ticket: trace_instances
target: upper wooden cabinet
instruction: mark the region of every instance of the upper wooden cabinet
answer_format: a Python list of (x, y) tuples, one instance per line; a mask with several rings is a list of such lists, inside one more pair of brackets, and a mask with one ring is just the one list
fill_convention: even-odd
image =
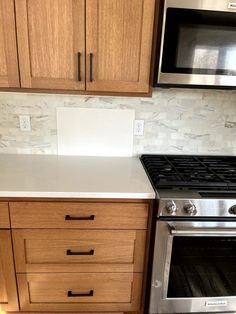
[(0, 311), (19, 311), (18, 302), (17, 291), (16, 287), (15, 272), (14, 268), (13, 259), (10, 231), (6, 230), (0, 230)]
[(41, 1), (29, 0), (15, 0), (16, 10), (16, 16), (18, 43), (20, 73), (21, 79), (21, 87), (28, 88), (58, 89), (75, 90), (85, 90), (85, 0), (45, 0)]
[(155, 0), (86, 0), (86, 44), (87, 56), (86, 60), (87, 82), (87, 90), (92, 91), (141, 92), (149, 92), (149, 86), (150, 68), (151, 58), (152, 42)]
[(33, 0), (0, 0), (0, 87), (16, 87), (38, 89), (63, 90), (99, 92), (149, 93), (149, 86), (155, 4), (155, 0), (43, 0), (39, 1)]
[(0, 87), (20, 87), (19, 78), (18, 66), (17, 53), (16, 42), (15, 25), (14, 2), (14, 0), (0, 0)]

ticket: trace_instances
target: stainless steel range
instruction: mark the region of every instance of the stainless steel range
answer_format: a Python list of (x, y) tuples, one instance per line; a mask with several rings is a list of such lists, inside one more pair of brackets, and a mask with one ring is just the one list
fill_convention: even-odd
[(152, 275), (149, 313), (182, 313), (217, 312), (221, 313), (230, 312), (236, 312), (236, 157), (184, 156), (174, 156), (142, 155), (141, 160), (156, 190), (158, 206)]

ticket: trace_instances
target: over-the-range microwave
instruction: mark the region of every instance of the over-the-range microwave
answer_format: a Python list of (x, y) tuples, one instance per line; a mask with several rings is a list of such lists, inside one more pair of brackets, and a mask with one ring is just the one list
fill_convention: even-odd
[(157, 53), (156, 74), (154, 85), (178, 86), (227, 87), (236, 87), (236, 0), (231, 1), (227, 0), (164, 0), (164, 11), (162, 25), (162, 33), (159, 52)]

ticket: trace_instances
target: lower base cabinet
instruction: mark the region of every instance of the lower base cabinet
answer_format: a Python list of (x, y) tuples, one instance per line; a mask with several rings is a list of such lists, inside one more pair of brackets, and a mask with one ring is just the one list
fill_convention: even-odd
[(143, 295), (145, 287), (147, 250), (146, 245), (149, 239), (148, 223), (151, 216), (151, 201), (135, 200), (102, 200), (56, 201), (35, 201), (17, 201), (6, 203), (4, 209), (10, 212), (9, 230), (0, 231), (0, 310), (12, 312), (45, 313), (112, 313), (143, 312)]
[(22, 311), (83, 311), (87, 312), (96, 311), (138, 311), (140, 306), (142, 279), (142, 274), (124, 274), (94, 273), (85, 273), (81, 274), (73, 273), (62, 273), (58, 274), (18, 274), (17, 277), (19, 288), (20, 305)]

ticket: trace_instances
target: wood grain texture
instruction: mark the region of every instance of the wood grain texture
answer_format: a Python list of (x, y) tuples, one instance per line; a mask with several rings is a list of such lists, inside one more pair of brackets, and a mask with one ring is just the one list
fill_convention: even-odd
[[(63, 89), (72, 90), (85, 90), (85, 0), (46, 0), (42, 1), (28, 0), (16, 0), (16, 15), (18, 42), (19, 60), (21, 75), (21, 86), (31, 88)], [(78, 52), (81, 52), (81, 82), (78, 81)]]
[(9, 213), (8, 207), (8, 203), (6, 202), (0, 202), (0, 228), (10, 228)]
[[(145, 92), (149, 92), (150, 66), (151, 62), (152, 42), (154, 15), (155, 0), (86, 0), (86, 36), (87, 56), (86, 61), (87, 81), (86, 85), (88, 91)], [(90, 65), (89, 54), (93, 53), (93, 81), (90, 83)]]
[[(143, 272), (144, 264), (144, 258), (146, 231), (120, 231), (114, 230), (110, 231), (92, 230), (35, 230), (27, 229), (25, 230), (13, 230), (14, 249), (16, 265), (16, 271), (20, 273), (27, 272), (121, 272)], [(89, 252), (93, 250), (93, 255), (67, 255), (68, 249), (74, 252)]]
[(16, 284), (13, 257), (12, 251), (11, 236), (10, 231), (6, 230), (0, 230), (0, 311), (18, 311), (19, 307), (18, 304)]
[(0, 92), (4, 91), (8, 92), (29, 93), (39, 93), (56, 94), (60, 95), (61, 94), (76, 95), (80, 95), (87, 96), (85, 95), (92, 96), (114, 96), (135, 97), (151, 97), (152, 95), (152, 90), (151, 86), (150, 89), (148, 93), (140, 93), (129, 91), (131, 92), (118, 92), (92, 91), (85, 91), (58, 89), (45, 89), (38, 88), (40, 89), (32, 88), (1, 88), (0, 86)]
[[(12, 228), (62, 228), (71, 229), (75, 228), (82, 229), (128, 229), (132, 230), (137, 229), (147, 229), (148, 211), (149, 207), (148, 203), (116, 203), (82, 202), (76, 202), (78, 203), (66, 202), (9, 202)], [(74, 218), (77, 217), (89, 217), (94, 214), (94, 220), (65, 220), (66, 215), (69, 215)]]
[(15, 23), (14, 4), (14, 0), (0, 0), (0, 87), (19, 87), (20, 85), (19, 80), (19, 76), (18, 63), (16, 42)]
[[(76, 311), (80, 312), (87, 311), (134, 311), (139, 309), (140, 298), (142, 283), (142, 274), (110, 274), (106, 273), (96, 274), (91, 273), (87, 274), (68, 274), (62, 273), (60, 274), (18, 274), (17, 276), (19, 289), (20, 303), (22, 311), (56, 311), (60, 312), (67, 311)], [(82, 297), (68, 298), (67, 294), (69, 290), (75, 293), (85, 293), (94, 290), (94, 295), (90, 297)]]

